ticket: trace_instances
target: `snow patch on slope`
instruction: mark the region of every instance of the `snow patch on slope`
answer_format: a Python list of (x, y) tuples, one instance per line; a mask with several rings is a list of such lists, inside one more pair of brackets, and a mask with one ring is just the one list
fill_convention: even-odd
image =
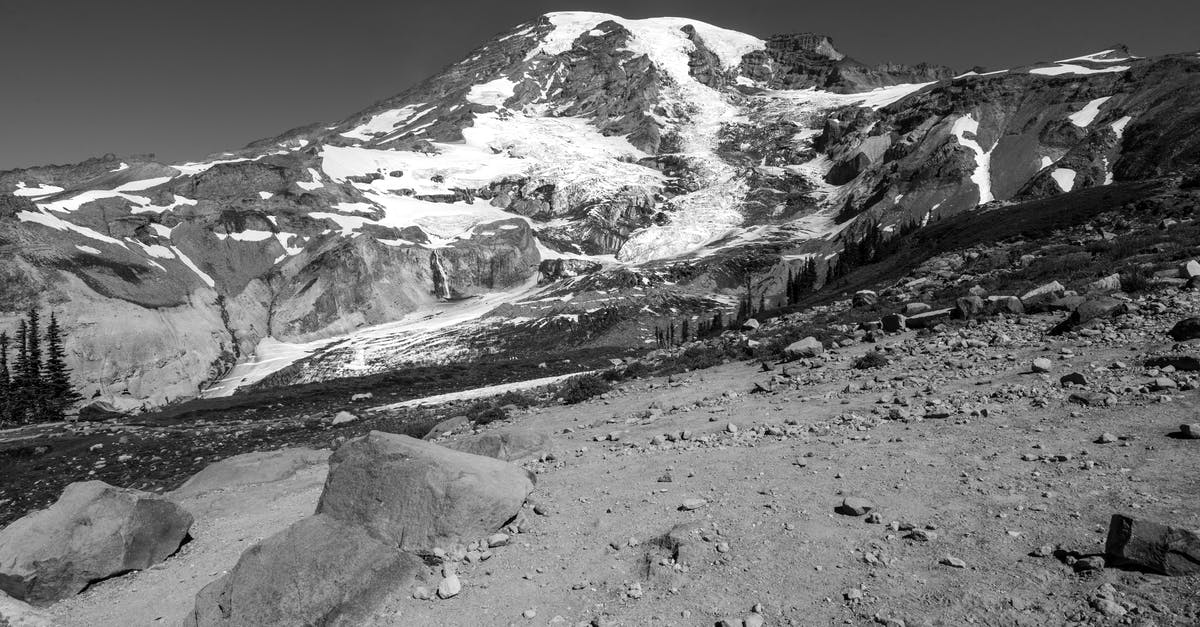
[(1101, 68), (1089, 68), (1081, 65), (1066, 63), (1054, 66), (1029, 69), (1030, 74), (1053, 76), (1068, 74), (1090, 74), (1123, 72), (1129, 70), (1131, 66), (1116, 66)]
[(1074, 187), (1077, 171), (1066, 168), (1056, 168), (1051, 174), (1052, 178), (1063, 192), (1070, 192)]
[[(979, 193), (979, 204), (981, 205), (994, 200), (991, 183), (991, 152), (984, 150), (978, 141), (979, 122), (971, 115), (966, 115), (956, 119), (950, 131), (957, 139), (959, 144), (972, 150), (975, 154), (976, 168), (970, 178), (977, 186)], [(973, 138), (966, 138), (967, 133), (971, 134)]]
[(1081, 110), (1067, 117), (1075, 125), (1082, 128), (1088, 127), (1096, 118), (1103, 104), (1110, 100), (1112, 96), (1095, 99), (1086, 104)]

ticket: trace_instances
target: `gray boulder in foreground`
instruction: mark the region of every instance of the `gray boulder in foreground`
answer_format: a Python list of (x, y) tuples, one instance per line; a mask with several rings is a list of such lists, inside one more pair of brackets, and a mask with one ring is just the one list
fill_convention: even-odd
[(500, 460), (457, 451), (406, 436), (373, 431), (369, 435), (346, 442), (330, 457), (330, 470), (316, 512), (365, 529), (371, 535), (401, 549), (419, 551), (462, 544), (494, 532), (516, 516), (534, 486), (532, 475), (523, 469)]
[(784, 349), (784, 353), (787, 357), (794, 358), (803, 358), (814, 357), (821, 354), (824, 350), (824, 346), (820, 341), (813, 337), (807, 337), (789, 345)]
[(46, 613), (21, 601), (11, 598), (0, 590), (0, 626), (5, 627), (59, 627)]
[(393, 594), (406, 594), (407, 585), (424, 567), (420, 559), (371, 537), (361, 528), (318, 514), (302, 520), (246, 550), (228, 573), (205, 587), (197, 595), (194, 609), (183, 621), (184, 627), (250, 626), (259, 627), (288, 627), (298, 625), (357, 625)]
[(193, 522), (192, 515), (174, 503), (154, 494), (112, 486), (100, 481), (71, 483), (53, 505), (19, 519), (0, 532), (0, 589), (17, 599), (37, 605), (47, 604), (76, 594), (92, 582), (130, 571), (145, 569), (164, 560), (179, 548)]
[(1117, 514), (1112, 516), (1106, 543), (1106, 552), (1111, 562), (1117, 565), (1135, 568), (1169, 576), (1176, 576), (1200, 574), (1200, 534), (1194, 531), (1170, 527)]

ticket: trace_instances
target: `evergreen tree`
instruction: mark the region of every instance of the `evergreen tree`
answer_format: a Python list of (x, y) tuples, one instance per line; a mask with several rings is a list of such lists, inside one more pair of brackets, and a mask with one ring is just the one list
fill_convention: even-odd
[(62, 333), (54, 313), (52, 311), (46, 333), (46, 359), (44, 373), (45, 406), (42, 420), (51, 421), (64, 419), (66, 409), (80, 398), (71, 385), (70, 372), (66, 365)]
[(10, 388), (9, 419), (18, 424), (23, 424), (26, 419), (26, 411), (28, 407), (29, 382), (28, 377), (29, 368), (28, 337), (28, 330), (26, 321), (22, 319), (19, 323), (16, 335), (16, 358)]
[(681, 334), (682, 338), (681, 343), (687, 342), (689, 337), (689, 319), (685, 318), (682, 323), (682, 327)]
[(758, 310), (760, 313), (766, 310), (765, 298), (765, 294), (760, 295), (759, 306)]
[(11, 388), (11, 378), (8, 363), (8, 351), (10, 340), (7, 332), (0, 332), (0, 423), (4, 423), (11, 420), (9, 409), (9, 403)]
[(719, 312), (714, 315), (713, 321), (711, 327), (714, 335), (719, 335), (724, 329), (724, 322), (723, 315)]
[(786, 287), (786, 303), (789, 305), (793, 304), (797, 301), (795, 273), (789, 265)]
[(37, 308), (31, 308), (27, 313), (28, 327), (27, 333), (28, 341), (28, 371), (26, 376), (27, 384), (26, 393), (29, 398), (29, 405), (27, 410), (29, 422), (38, 422), (42, 419), (46, 409), (48, 399), (47, 390), (42, 375), (42, 360), (43, 356), (41, 342), (40, 316)]

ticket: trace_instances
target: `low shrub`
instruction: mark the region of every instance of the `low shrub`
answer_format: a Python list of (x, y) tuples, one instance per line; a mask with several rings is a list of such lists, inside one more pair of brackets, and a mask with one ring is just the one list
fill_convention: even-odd
[(611, 390), (611, 383), (600, 376), (595, 374), (586, 374), (570, 378), (561, 385), (558, 392), (559, 397), (567, 404), (576, 404), (587, 400)]
[(889, 364), (889, 360), (881, 353), (877, 351), (871, 351), (855, 360), (853, 367), (856, 369), (870, 369), (882, 367)]

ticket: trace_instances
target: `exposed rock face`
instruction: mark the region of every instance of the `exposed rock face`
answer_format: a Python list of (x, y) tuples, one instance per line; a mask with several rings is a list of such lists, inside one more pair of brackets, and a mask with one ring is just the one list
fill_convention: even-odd
[(1106, 543), (1106, 554), (1116, 563), (1131, 566), (1167, 576), (1179, 576), (1200, 574), (1200, 534), (1194, 531), (1174, 528), (1152, 522), (1139, 520), (1121, 515), (1114, 515), (1111, 520)]
[(435, 547), (447, 547), (492, 533), (514, 517), (533, 488), (532, 476), (522, 469), (498, 460), (456, 451), (401, 435), (372, 432), (367, 436), (349, 441), (338, 449), (330, 459), (330, 472), (316, 512), (364, 528), (373, 536), (407, 550), (429, 550)]
[(179, 548), (193, 522), (192, 515), (170, 501), (149, 493), (114, 487), (98, 481), (69, 484), (59, 500), (49, 508), (24, 516), (0, 532), (0, 589), (17, 598), (36, 604), (46, 604), (78, 593), (91, 582), (129, 571), (145, 569), (165, 559)]
[(391, 595), (398, 594), (424, 566), (417, 557), (371, 537), (361, 528), (324, 515), (317, 515), (302, 520), (245, 551), (231, 570), (198, 592), (194, 610), (182, 623), (188, 627), (327, 625), (357, 625)]

